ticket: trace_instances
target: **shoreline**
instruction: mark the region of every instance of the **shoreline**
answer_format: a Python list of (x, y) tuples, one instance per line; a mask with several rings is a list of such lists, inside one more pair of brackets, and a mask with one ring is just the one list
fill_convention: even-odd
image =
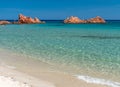
[[(4, 84), (0, 84), (0, 86), (2, 85), (2, 87), (14, 87), (12, 86), (19, 87), (55, 87), (54, 84), (51, 83), (47, 81), (40, 79), (39, 79), (24, 72), (19, 71), (16, 66), (13, 65), (15, 64), (11, 65), (12, 61), (14, 63), (18, 61), (16, 60), (14, 58), (11, 62), (8, 58), (12, 59), (10, 58), (14, 57), (12, 58), (18, 57), (17, 55), (9, 51), (7, 51), (4, 49), (0, 49), (0, 53), (1, 51), (0, 56), (0, 83), (2, 83)], [(6, 60), (2, 60), (2, 58), (4, 59)], [(4, 83), (3, 82), (4, 80)]]
[[(6, 50), (0, 50), (0, 54), (1, 58), (0, 56), (1, 63), (0, 64), (2, 68), (3, 66), (3, 70), (1, 67), (0, 69), (0, 77), (1, 75), (4, 76), (8, 75), (6, 76), (14, 78), (16, 78), (14, 79), (23, 83), (25, 82), (26, 83), (32, 85), (36, 85), (32, 87), (42, 87), (40, 83), (42, 83), (43, 85), (47, 85), (44, 87), (79, 87), (77, 86), (82, 87), (110, 87), (103, 84), (101, 85), (102, 84), (89, 83), (81, 79), (79, 79), (75, 76), (73, 76), (69, 74), (64, 72), (59, 72), (58, 70), (58, 72), (54, 70), (54, 67), (48, 64), (37, 61), (32, 59), (28, 59), (11, 52), (7, 52)], [(21, 81), (21, 77), (23, 77), (22, 79)], [(7, 70), (9, 71), (4, 71)], [(31, 78), (30, 80), (28, 79)], [(27, 80), (28, 82), (25, 81)], [(4, 59), (1, 59), (2, 58)]]

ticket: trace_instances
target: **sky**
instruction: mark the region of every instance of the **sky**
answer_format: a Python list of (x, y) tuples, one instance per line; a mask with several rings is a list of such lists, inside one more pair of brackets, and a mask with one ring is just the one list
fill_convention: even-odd
[(116, 19), (120, 20), (120, 0), (0, 0), (0, 19), (16, 19), (18, 18), (18, 14), (22, 13), (23, 14), (27, 16), (36, 17), (37, 17), (43, 20), (50, 19), (65, 19), (66, 17), (73, 16), (77, 16), (82, 19), (86, 19), (97, 16), (100, 16), (106, 19)]

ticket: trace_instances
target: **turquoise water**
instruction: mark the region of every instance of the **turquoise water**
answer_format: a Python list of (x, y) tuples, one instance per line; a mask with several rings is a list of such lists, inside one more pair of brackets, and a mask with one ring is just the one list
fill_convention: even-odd
[[(11, 50), (27, 56), (31, 58), (35, 58), (40, 60), (41, 61), (46, 62), (53, 65), (64, 66), (68, 66), (74, 69), (75, 70), (76, 69), (77, 74), (83, 74), (87, 75), (90, 71), (92, 75), (96, 73), (92, 73), (92, 71), (96, 71), (96, 72), (109, 77), (110, 74), (112, 79), (115, 76), (120, 83), (120, 32), (120, 22), (118, 21), (110, 21), (106, 24), (64, 24), (60, 22), (54, 22), (49, 22), (45, 24), (40, 24), (20, 25), (12, 25), (0, 26), (0, 48), (3, 48)], [(80, 70), (83, 69), (82, 71)]]

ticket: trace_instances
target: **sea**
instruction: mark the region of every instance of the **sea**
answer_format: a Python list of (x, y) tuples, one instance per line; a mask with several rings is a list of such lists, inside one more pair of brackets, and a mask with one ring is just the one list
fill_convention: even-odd
[(52, 65), (56, 67), (65, 67), (59, 71), (63, 71), (67, 73), (71, 73), (72, 75), (81, 80), (83, 80), (89, 83), (93, 83), (107, 85), (111, 87), (120, 87), (120, 21), (118, 20), (107, 20), (107, 23), (103, 24), (65, 24), (64, 25), (63, 20), (46, 20), (46, 24), (19, 24), (1, 25), (0, 28), (0, 48), (7, 49), (20, 54), (27, 56), (28, 58), (32, 58), (38, 61), (41, 61)]

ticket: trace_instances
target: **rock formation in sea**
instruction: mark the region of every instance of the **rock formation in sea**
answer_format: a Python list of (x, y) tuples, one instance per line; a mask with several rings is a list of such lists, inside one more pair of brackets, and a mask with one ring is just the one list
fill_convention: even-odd
[(0, 25), (10, 24), (10, 22), (8, 21), (0, 21)]
[(87, 20), (88, 23), (105, 23), (106, 21), (102, 18), (100, 16), (96, 16), (98, 17), (92, 18)]
[(102, 18), (98, 16), (97, 17), (86, 20), (82, 20), (77, 17), (71, 16), (72, 17), (68, 17), (68, 18), (64, 20), (64, 23), (69, 23), (67, 24), (71, 23), (73, 24), (86, 23), (106, 23), (106, 21)]
[(32, 24), (41, 23), (45, 23), (41, 21), (37, 18), (38, 17), (33, 18), (25, 16), (21, 14), (19, 14), (19, 16), (18, 23), (21, 24)]
[(82, 20), (77, 17), (73, 16), (69, 17), (63, 21), (65, 22), (63, 23), (74, 23), (72, 24), (84, 23), (87, 21), (83, 20)]

